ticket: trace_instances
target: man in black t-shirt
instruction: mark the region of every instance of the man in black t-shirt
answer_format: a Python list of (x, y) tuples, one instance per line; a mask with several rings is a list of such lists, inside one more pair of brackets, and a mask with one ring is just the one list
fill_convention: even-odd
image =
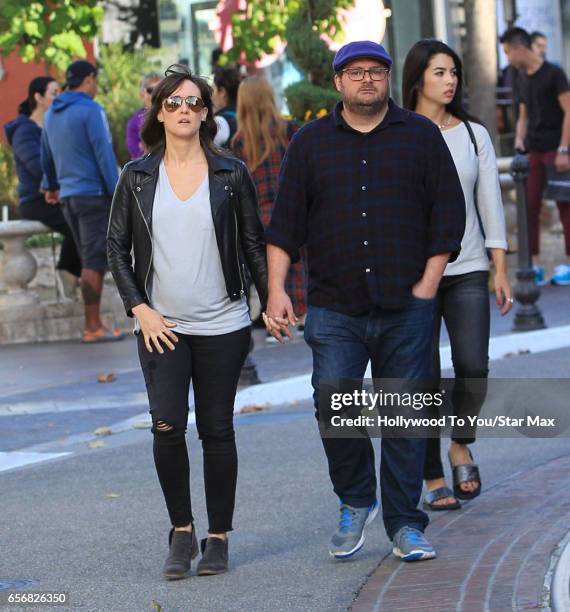
[[(544, 271), (539, 265), (539, 219), (547, 168), (554, 166), (559, 173), (570, 170), (569, 146), (570, 142), (570, 87), (564, 71), (559, 67), (541, 58), (531, 50), (531, 37), (523, 28), (513, 27), (506, 31), (500, 39), (510, 64), (522, 73), (517, 83), (519, 107), (519, 117), (516, 130), (515, 149), (528, 150), (530, 173), (527, 186), (531, 248), (537, 283), (544, 284)], [(567, 261), (556, 268), (552, 284), (570, 285), (570, 202), (557, 202), (564, 231)]]

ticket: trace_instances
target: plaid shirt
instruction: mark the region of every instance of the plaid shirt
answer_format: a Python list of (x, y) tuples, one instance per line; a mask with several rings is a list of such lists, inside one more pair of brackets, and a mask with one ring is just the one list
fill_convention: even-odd
[(366, 314), (375, 308), (402, 309), (407, 305), (412, 286), (422, 277), (428, 257), (442, 253), (451, 253), (450, 262), (458, 256), (465, 227), (465, 201), (453, 160), (437, 126), (427, 119), (399, 107), (390, 100), (388, 111), (383, 121), (371, 132), (364, 134), (349, 127), (341, 115), (341, 103), (328, 115), (303, 127), (293, 138), (281, 167), (278, 192), (270, 226), (266, 233), (266, 241), (285, 250), (294, 262), (298, 260), (300, 247), (307, 243), (309, 274), (309, 305), (324, 307), (350, 315)]

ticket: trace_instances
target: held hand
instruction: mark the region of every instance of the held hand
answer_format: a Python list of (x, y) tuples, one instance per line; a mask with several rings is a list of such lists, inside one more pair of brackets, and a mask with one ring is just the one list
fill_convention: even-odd
[(284, 290), (279, 292), (270, 292), (266, 311), (263, 315), (263, 320), (266, 326), (267, 331), (281, 343), (284, 341), (283, 334), (291, 338), (292, 336), (289, 326), (295, 326), (298, 320), (294, 312), (291, 300)]
[(570, 170), (570, 158), (568, 154), (557, 153), (554, 164), (558, 172), (564, 172)]
[(152, 346), (153, 344), (159, 354), (163, 354), (164, 350), (161, 345), (161, 342), (171, 350), (175, 350), (175, 345), (178, 341), (178, 337), (170, 328), (175, 327), (176, 324), (166, 319), (157, 311), (151, 308), (146, 304), (140, 304), (131, 310), (138, 320), (143, 335), (146, 348), (150, 353), (154, 352)]
[(47, 204), (53, 205), (57, 205), (59, 202), (59, 191), (55, 190), (57, 191), (46, 191), (45, 194), (45, 200)]
[(438, 286), (434, 287), (429, 285), (422, 279), (415, 284), (412, 288), (412, 293), (415, 297), (428, 300), (434, 298), (437, 292)]
[(496, 296), (496, 302), (502, 316), (506, 315), (511, 309), (514, 303), (513, 292), (508, 277), (506, 273), (495, 273), (494, 283)]

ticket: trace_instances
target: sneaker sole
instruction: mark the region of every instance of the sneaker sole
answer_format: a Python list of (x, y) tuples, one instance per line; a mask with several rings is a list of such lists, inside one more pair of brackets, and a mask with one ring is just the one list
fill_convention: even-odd
[(419, 550), (413, 551), (407, 554), (402, 553), (399, 548), (395, 547), (393, 549), (393, 554), (399, 558), (403, 561), (408, 562), (427, 560), (435, 558), (437, 556), (435, 551), (430, 552), (424, 551)]
[(563, 281), (552, 279), (551, 282), (552, 285), (559, 286), (566, 286), (570, 285), (570, 280), (566, 281), (565, 280)]
[(334, 553), (329, 550), (329, 555), (337, 559), (346, 559), (351, 557), (359, 551), (363, 546), (365, 540), (365, 536), (364, 529), (375, 519), (377, 515), (379, 510), (379, 505), (377, 501), (375, 506), (369, 514), (364, 524), (364, 525), (361, 537), (356, 546), (351, 550), (347, 552)]

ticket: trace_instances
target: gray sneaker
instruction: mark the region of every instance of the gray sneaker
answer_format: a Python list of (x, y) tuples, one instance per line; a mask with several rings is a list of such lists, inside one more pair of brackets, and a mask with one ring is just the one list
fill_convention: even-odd
[(377, 499), (371, 506), (359, 508), (353, 507), (347, 504), (340, 503), (340, 519), (338, 529), (332, 536), (329, 549), (330, 555), (338, 559), (346, 559), (352, 556), (362, 548), (365, 539), (364, 532), (364, 528), (372, 522), (377, 515), (379, 506)]
[(412, 527), (404, 526), (396, 533), (393, 539), (393, 553), (403, 561), (415, 561), (431, 559), (436, 557), (436, 553), (433, 547), (427, 540), (422, 532)]

